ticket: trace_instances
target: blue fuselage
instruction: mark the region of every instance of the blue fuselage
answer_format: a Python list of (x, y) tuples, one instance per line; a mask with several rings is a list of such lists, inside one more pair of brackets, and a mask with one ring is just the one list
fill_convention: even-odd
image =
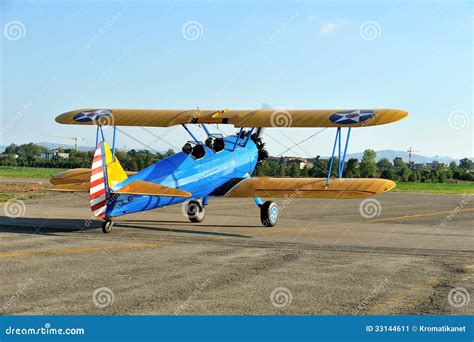
[[(217, 189), (237, 178), (249, 178), (255, 168), (258, 158), (258, 151), (254, 142), (250, 139), (240, 138), (236, 135), (224, 137), (225, 147), (222, 151), (216, 153), (210, 148), (205, 145), (205, 156), (196, 160), (191, 155), (180, 152), (144, 169), (116, 185), (113, 189), (118, 189), (136, 180), (141, 180), (187, 191), (193, 195), (189, 198), (135, 195), (120, 195), (114, 198), (107, 206), (106, 217), (115, 217), (127, 214), (166, 206), (183, 202), (190, 199), (199, 199), (210, 195)], [(237, 138), (239, 141), (235, 144)]]

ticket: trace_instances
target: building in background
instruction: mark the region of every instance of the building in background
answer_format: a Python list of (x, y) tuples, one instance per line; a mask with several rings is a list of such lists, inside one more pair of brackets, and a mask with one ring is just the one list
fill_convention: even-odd
[(41, 153), (41, 158), (50, 160), (56, 157), (67, 159), (69, 158), (69, 153), (61, 152), (60, 153), (58, 149), (53, 149), (46, 152)]

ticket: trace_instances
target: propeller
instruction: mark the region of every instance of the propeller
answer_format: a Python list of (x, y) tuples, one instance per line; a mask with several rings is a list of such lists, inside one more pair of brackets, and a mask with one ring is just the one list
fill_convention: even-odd
[[(269, 154), (267, 150), (265, 148), (265, 144), (262, 139), (263, 129), (262, 127), (257, 127), (256, 131), (252, 134), (251, 138), (252, 140), (255, 144), (257, 148), (258, 152), (258, 156), (257, 163), (255, 169), (257, 169), (263, 164), (264, 160), (268, 158)], [(270, 109), (274, 109), (271, 105), (267, 103), (263, 103), (261, 107), (262, 110)]]
[(265, 148), (265, 144), (262, 139), (261, 136), (263, 129), (264, 128), (258, 127), (256, 131), (251, 137), (252, 141), (254, 142), (256, 146), (258, 151), (258, 155), (257, 164), (255, 169), (258, 169), (262, 164), (264, 160), (268, 158), (269, 154), (267, 150)]

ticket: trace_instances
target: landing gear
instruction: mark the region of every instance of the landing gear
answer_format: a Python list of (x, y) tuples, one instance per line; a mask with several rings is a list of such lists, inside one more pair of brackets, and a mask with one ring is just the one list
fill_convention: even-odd
[(205, 208), (201, 201), (196, 200), (192, 200), (187, 203), (186, 208), (186, 213), (188, 217), (189, 220), (194, 223), (198, 223), (203, 221), (205, 217)]
[(103, 233), (110, 233), (114, 224), (114, 222), (113, 221), (109, 219), (105, 219), (105, 220), (102, 224), (102, 229)]
[(262, 225), (266, 227), (272, 227), (276, 225), (278, 219), (278, 215), (279, 211), (276, 203), (272, 201), (267, 201), (260, 205), (261, 219)]

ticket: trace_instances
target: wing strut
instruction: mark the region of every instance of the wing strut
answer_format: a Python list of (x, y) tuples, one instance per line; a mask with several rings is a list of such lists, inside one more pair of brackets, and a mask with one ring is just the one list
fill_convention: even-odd
[(338, 144), (338, 178), (342, 178), (345, 161), (350, 135), (351, 127), (348, 128), (347, 134), (345, 142), (345, 146), (343, 152), (342, 159), (341, 156), (341, 150), (342, 136), (341, 127), (338, 127), (336, 133), (334, 144), (330, 161), (328, 173), (326, 181), (326, 186), (328, 186), (331, 175), (334, 158), (336, 147)]

